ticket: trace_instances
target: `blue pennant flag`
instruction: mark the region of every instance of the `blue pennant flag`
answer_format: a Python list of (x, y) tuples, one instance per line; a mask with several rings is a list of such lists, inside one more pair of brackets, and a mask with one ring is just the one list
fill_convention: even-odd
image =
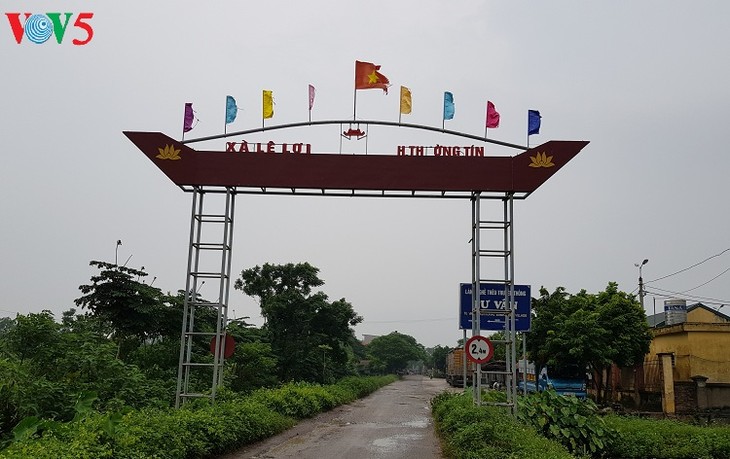
[(535, 110), (528, 110), (528, 135), (539, 134), (539, 131), (541, 123), (541, 116), (539, 111)]
[(226, 111), (225, 124), (229, 124), (235, 121), (237, 114), (238, 108), (235, 99), (231, 96), (226, 96)]
[(454, 102), (452, 93), (447, 91), (448, 92), (444, 92), (444, 97), (443, 120), (450, 120), (454, 118), (455, 110)]

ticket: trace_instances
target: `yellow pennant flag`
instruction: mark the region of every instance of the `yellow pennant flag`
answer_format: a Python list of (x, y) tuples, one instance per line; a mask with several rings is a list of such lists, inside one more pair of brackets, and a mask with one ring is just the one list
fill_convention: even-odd
[(272, 91), (268, 90), (263, 90), (263, 118), (266, 119), (272, 118), (274, 113), (273, 104), (273, 98)]
[(400, 114), (411, 114), (412, 105), (411, 92), (406, 86), (401, 86), (400, 91)]

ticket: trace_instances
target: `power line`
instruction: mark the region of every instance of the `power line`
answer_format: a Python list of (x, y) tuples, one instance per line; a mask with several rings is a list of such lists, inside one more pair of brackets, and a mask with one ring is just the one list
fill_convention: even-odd
[(716, 279), (720, 277), (729, 271), (730, 271), (730, 268), (727, 268), (721, 273), (709, 280), (693, 288), (685, 290), (685, 291), (681, 293), (685, 293), (696, 289), (708, 284)]
[(670, 274), (648, 281), (646, 283), (659, 281), (683, 272), (687, 271), (704, 263), (712, 259), (720, 256), (729, 251), (730, 251), (730, 247), (717, 254), (711, 256), (701, 261), (690, 266)]
[(715, 298), (698, 296), (694, 295), (686, 295), (680, 292), (676, 292), (668, 290), (652, 287), (652, 290), (648, 290), (646, 292), (656, 296), (667, 298), (674, 298), (683, 299), (700, 302), (711, 304), (715, 304), (719, 305), (730, 304), (730, 300), (724, 300)]
[(400, 323), (425, 322), (450, 321), (457, 321), (458, 317), (452, 317), (444, 318), (417, 319), (390, 320), (388, 321), (369, 321), (365, 320), (360, 324), (377, 324)]

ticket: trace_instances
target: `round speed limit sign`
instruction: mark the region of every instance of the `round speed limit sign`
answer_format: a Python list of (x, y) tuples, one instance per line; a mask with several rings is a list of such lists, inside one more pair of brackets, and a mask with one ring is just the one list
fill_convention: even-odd
[(478, 335), (476, 335), (467, 340), (465, 346), (467, 358), (473, 362), (478, 364), (482, 364), (486, 363), (492, 359), (494, 351), (494, 347), (492, 343), (488, 338)]

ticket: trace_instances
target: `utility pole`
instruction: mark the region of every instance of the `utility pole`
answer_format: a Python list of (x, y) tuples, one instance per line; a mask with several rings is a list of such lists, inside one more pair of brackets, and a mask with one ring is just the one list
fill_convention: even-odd
[(640, 263), (635, 263), (635, 265), (639, 270), (639, 277), (638, 279), (640, 303), (643, 311), (644, 309), (644, 297), (645, 293), (642, 275), (642, 267), (648, 263), (649, 259), (645, 259)]

